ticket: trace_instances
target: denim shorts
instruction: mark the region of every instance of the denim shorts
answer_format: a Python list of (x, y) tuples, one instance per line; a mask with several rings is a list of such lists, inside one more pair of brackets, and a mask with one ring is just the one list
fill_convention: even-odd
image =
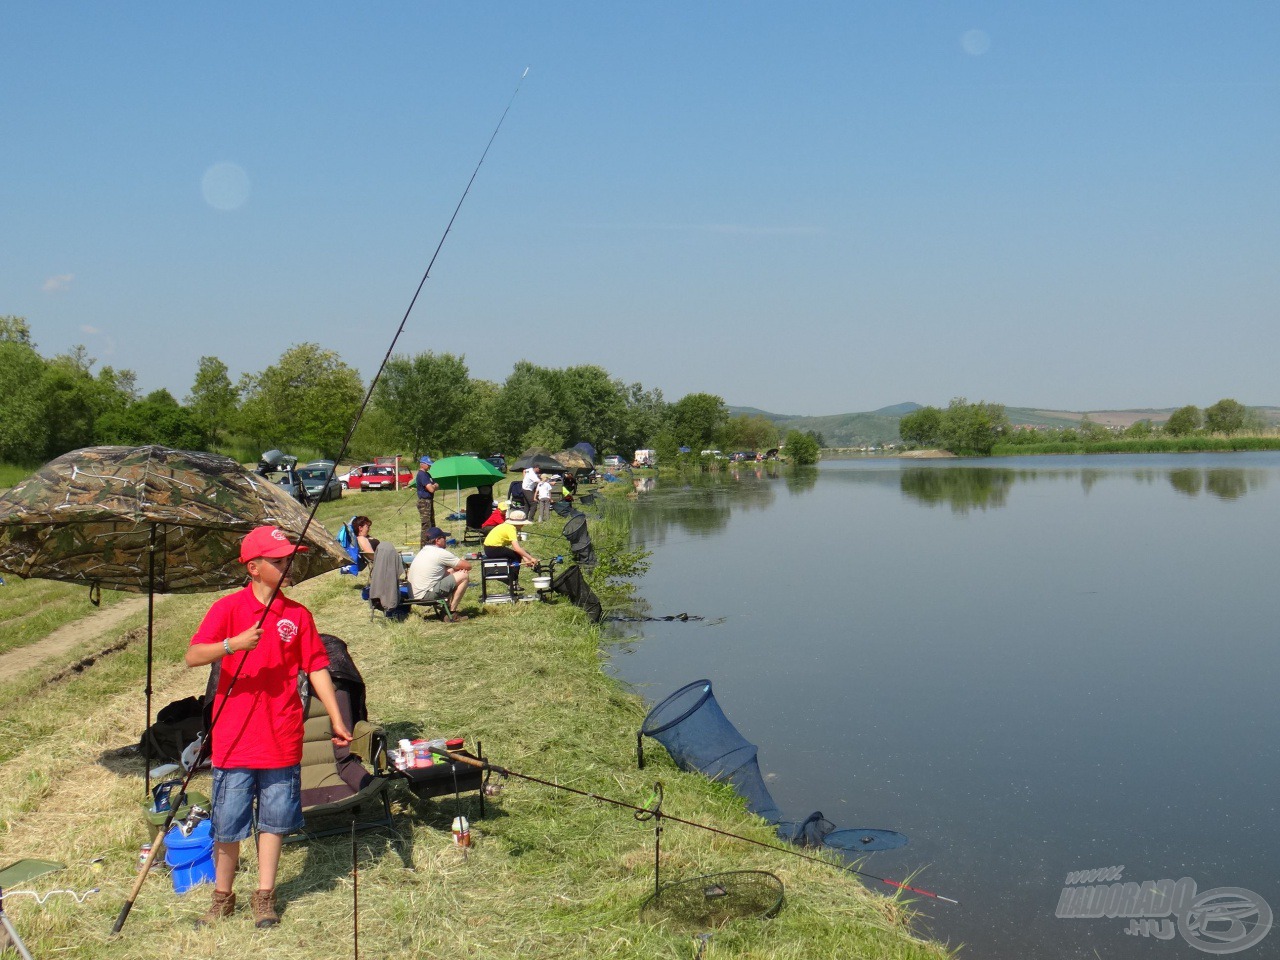
[(292, 833), (303, 826), (301, 803), (300, 766), (294, 766), (275, 769), (215, 768), (213, 773), (212, 816), (214, 840), (221, 843), (239, 842), (253, 833), (253, 810), (255, 797), (257, 802), (257, 827), (260, 832), (281, 835)]

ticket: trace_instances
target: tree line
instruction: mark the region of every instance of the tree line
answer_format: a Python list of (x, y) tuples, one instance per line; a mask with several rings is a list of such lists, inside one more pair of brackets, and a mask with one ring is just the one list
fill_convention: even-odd
[(943, 449), (961, 455), (990, 455), (995, 445), (1021, 447), (1072, 444), (1088, 444), (1119, 439), (1144, 440), (1161, 437), (1182, 438), (1197, 436), (1234, 436), (1241, 433), (1261, 433), (1267, 426), (1261, 412), (1248, 408), (1234, 399), (1225, 398), (1204, 409), (1191, 405), (1176, 409), (1162, 425), (1147, 419), (1139, 420), (1119, 432), (1093, 421), (1086, 414), (1077, 426), (1045, 429), (1013, 429), (1001, 404), (972, 403), (958, 397), (944, 410), (934, 407), (924, 407), (901, 418), (899, 429), (903, 442), (914, 447)]
[[(273, 447), (335, 457), (367, 389), (359, 374), (336, 353), (312, 342), (294, 345), (263, 370), (232, 379), (228, 366), (216, 356), (201, 356), (189, 393), (181, 402), (164, 388), (139, 396), (135, 372), (96, 365), (83, 346), (49, 359), (40, 355), (24, 317), (0, 317), (0, 381), (8, 385), (0, 399), (0, 462), (34, 466), (69, 450), (92, 445), (158, 443), (183, 449), (221, 450), (246, 459)], [(721, 396), (695, 392), (668, 403), (659, 389), (619, 380), (597, 365), (583, 365), (552, 369), (520, 360), (502, 384), (471, 377), (464, 355), (427, 352), (390, 358), (350, 445), (349, 456), (360, 459), (394, 453), (519, 452), (536, 445), (555, 450), (586, 440), (601, 453), (649, 448), (674, 456), (679, 447), (766, 450), (779, 445), (779, 429), (763, 416), (730, 415)]]

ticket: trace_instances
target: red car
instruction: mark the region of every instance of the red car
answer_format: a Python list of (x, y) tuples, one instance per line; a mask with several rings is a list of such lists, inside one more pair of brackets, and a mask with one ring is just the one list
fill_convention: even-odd
[[(397, 479), (395, 468), (389, 465), (365, 464), (354, 468), (347, 474), (339, 478), (348, 489), (390, 489), (397, 487)], [(414, 479), (414, 473), (407, 471), (402, 471), (399, 476), (399, 485), (403, 487), (411, 485)]]

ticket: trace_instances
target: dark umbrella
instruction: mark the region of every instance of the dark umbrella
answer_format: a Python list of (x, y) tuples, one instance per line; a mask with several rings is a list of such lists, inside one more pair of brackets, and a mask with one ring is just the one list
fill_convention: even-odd
[(519, 472), (534, 466), (538, 466), (544, 471), (558, 473), (564, 473), (567, 469), (563, 463), (548, 454), (539, 452), (537, 453), (527, 453), (509, 467), (511, 472)]
[(245, 568), (239, 562), (239, 542), (246, 532), (259, 525), (274, 524), (298, 538), (306, 528), (308, 551), (295, 554), (290, 577), (297, 582), (350, 562), (348, 555), (322, 526), (307, 526), (308, 513), (277, 486), (249, 472), (229, 458), (201, 452), (178, 451), (159, 446), (127, 447), (90, 447), (62, 455), (0, 497), (0, 573), (89, 585), (92, 591), (107, 588), (148, 594), (146, 726), (151, 726), (153, 618), (155, 594), (205, 592), (237, 586), (245, 582)]

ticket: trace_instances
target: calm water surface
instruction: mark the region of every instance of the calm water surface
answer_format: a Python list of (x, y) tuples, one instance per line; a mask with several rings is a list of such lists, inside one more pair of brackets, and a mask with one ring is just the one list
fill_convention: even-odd
[[(1244, 887), (1280, 911), (1280, 719), (1275, 690), (1280, 662), (1275, 615), (1280, 507), (1280, 453), (1228, 455), (830, 462), (803, 480), (751, 468), (691, 486), (663, 480), (641, 496), (634, 536), (653, 551), (653, 567), (640, 586), (655, 615), (696, 612), (719, 624), (648, 623), (614, 650), (613, 669), (654, 702), (688, 681), (708, 676), (729, 719), (754, 743), (775, 799), (789, 816), (820, 810), (840, 826), (892, 828), (912, 837), (906, 849), (872, 855), (864, 868), (897, 879), (919, 870), (917, 884), (962, 901), (960, 908), (924, 901), (924, 932), (967, 947), (962, 956), (1007, 960), (1034, 957), (1194, 958), (1209, 955), (1176, 934), (1170, 941), (1125, 933), (1128, 919), (1060, 919), (1055, 916), (1067, 872), (1122, 865), (1125, 882), (1192, 878), (1200, 889)], [(1280, 932), (1236, 954), (1248, 960), (1280, 956)]]

